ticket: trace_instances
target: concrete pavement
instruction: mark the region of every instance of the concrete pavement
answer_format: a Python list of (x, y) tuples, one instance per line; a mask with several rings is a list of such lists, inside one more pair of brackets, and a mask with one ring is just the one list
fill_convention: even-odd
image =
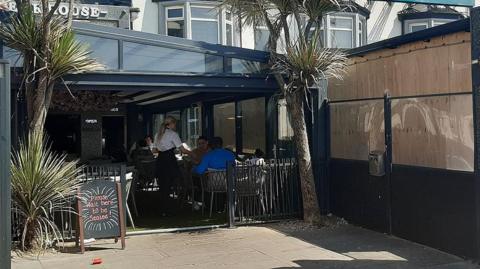
[[(262, 226), (242, 227), (234, 229), (220, 229), (197, 232), (136, 236), (128, 237), (126, 250), (119, 250), (120, 245), (108, 240), (97, 242), (84, 254), (70, 253), (48, 253), (39, 257), (14, 257), (12, 269), (84, 269), (88, 268), (107, 269), (211, 268), (218, 268), (273, 268), (277, 269), (290, 268), (384, 268), (467, 269), (480, 268), (474, 264), (451, 255), (403, 240), (345, 224), (335, 228), (316, 229), (302, 224), (292, 222)], [(91, 265), (92, 259), (102, 257), (103, 263), (99, 265)]]

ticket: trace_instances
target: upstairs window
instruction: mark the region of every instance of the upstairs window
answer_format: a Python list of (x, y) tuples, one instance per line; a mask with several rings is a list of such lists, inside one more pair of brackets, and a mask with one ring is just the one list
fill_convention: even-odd
[(267, 50), (268, 43), (269, 39), (269, 35), (270, 35), (269, 31), (266, 26), (258, 26), (255, 28), (254, 37), (254, 49), (257, 50), (263, 50), (263, 51)]
[(183, 7), (167, 7), (166, 10), (166, 16), (167, 34), (168, 36), (181, 37), (183, 38), (185, 35), (184, 15), (184, 11)]
[(349, 17), (334, 16), (330, 16), (330, 44), (329, 44), (331, 48), (353, 48), (353, 18)]
[(230, 46), (234, 45), (233, 44), (233, 20), (232, 13), (228, 11), (226, 11), (225, 14), (225, 39), (224, 44)]
[(421, 22), (419, 23), (413, 23), (409, 24), (409, 32), (415, 32), (427, 29), (428, 27), (428, 23), (426, 22)]
[(193, 40), (202, 41), (215, 44), (219, 42), (219, 33), (218, 18), (218, 14), (217, 10), (211, 7), (191, 6), (191, 24), (192, 38)]

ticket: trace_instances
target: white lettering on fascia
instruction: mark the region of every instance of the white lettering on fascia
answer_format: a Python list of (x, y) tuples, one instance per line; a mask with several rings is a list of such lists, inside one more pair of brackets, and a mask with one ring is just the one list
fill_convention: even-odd
[[(99, 15), (106, 16), (108, 13), (108, 11), (99, 7), (100, 6), (94, 5), (74, 4), (72, 14), (74, 17), (95, 18), (101, 17)], [(69, 5), (66, 3), (61, 3), (58, 8), (55, 12), (56, 15), (67, 16), (69, 12)], [(32, 5), (33, 12), (36, 14), (42, 13), (42, 8), (40, 2), (33, 2)], [(8, 10), (16, 12), (17, 8), (15, 1), (9, 1), (7, 4)], [(54, 7), (54, 3), (49, 3), (48, 8), (50, 10)]]

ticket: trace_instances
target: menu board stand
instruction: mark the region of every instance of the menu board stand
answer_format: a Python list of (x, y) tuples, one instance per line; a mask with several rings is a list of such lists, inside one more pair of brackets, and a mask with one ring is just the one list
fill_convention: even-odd
[[(117, 218), (108, 224), (114, 223), (118, 225), (118, 232), (115, 234), (110, 234), (102, 235), (96, 238), (113, 238), (117, 244), (119, 238), (120, 238), (121, 244), (122, 249), (125, 249), (125, 221), (124, 210), (122, 200), (122, 192), (121, 183), (115, 183), (116, 202), (117, 214), (106, 214), (106, 216), (111, 217), (115, 217)], [(78, 191), (78, 198), (77, 202), (78, 216), (76, 243), (77, 247), (80, 243), (80, 250), (82, 254), (85, 252), (85, 224), (84, 207), (81, 199), (83, 199), (85, 195), (81, 187)], [(98, 200), (102, 200), (101, 193)], [(101, 229), (102, 225), (96, 225)], [(102, 191), (106, 190), (104, 188)]]

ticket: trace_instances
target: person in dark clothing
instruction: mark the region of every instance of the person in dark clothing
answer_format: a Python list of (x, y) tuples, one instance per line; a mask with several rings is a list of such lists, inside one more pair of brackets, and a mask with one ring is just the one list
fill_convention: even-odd
[(154, 158), (153, 154), (150, 149), (148, 145), (147, 146), (147, 141), (144, 139), (140, 139), (137, 143), (138, 148), (135, 149), (132, 155), (133, 160), (136, 164), (138, 161), (145, 160), (153, 160)]

